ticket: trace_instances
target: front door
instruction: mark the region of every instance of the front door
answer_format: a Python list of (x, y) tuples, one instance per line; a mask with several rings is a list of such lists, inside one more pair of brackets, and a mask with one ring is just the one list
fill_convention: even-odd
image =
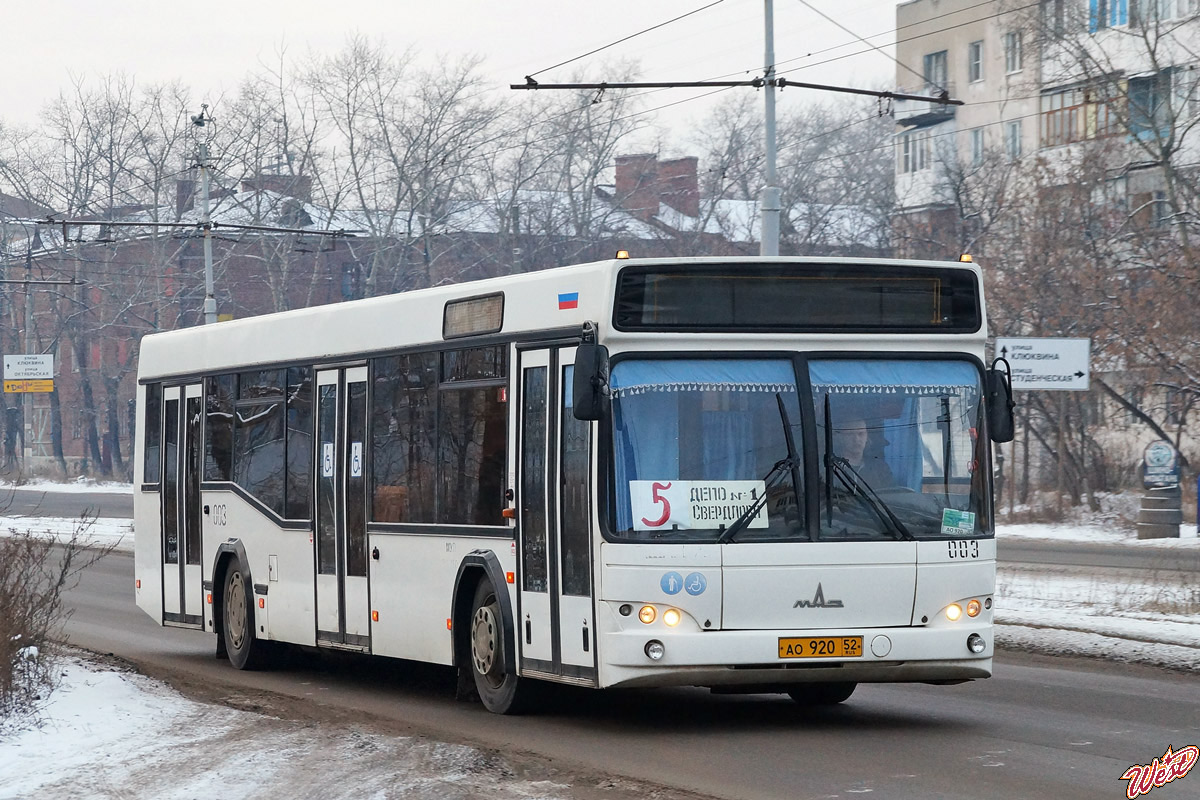
[(518, 483), (518, 530), (521, 585), (518, 633), (522, 672), (593, 686), (596, 681), (590, 511), (590, 456), (591, 424), (573, 417), (571, 392), (574, 348), (539, 348), (520, 352)]
[(202, 628), (202, 548), (200, 502), (201, 460), (202, 384), (166, 387), (163, 391), (162, 487), (163, 621), (169, 625)]
[(320, 645), (370, 650), (370, 632), (365, 519), (365, 448), (367, 395), (367, 370), (366, 366), (323, 370), (317, 373), (316, 437), (318, 474), (315, 486), (315, 557), (317, 568), (317, 640)]

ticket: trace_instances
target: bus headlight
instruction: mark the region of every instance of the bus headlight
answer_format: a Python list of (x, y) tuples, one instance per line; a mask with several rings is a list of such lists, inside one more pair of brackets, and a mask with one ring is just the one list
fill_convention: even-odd
[(962, 615), (962, 607), (957, 604), (951, 604), (946, 608), (945, 612), (947, 619), (953, 622), (958, 620)]
[(665, 647), (663, 643), (657, 640), (650, 640), (645, 646), (644, 650), (647, 657), (654, 661), (661, 660), (665, 654)]
[(639, 611), (638, 615), (641, 622), (648, 625), (652, 623), (656, 619), (657, 613), (655, 607), (651, 605), (644, 605)]
[(977, 599), (971, 599), (967, 605), (966, 612), (968, 617), (974, 618), (981, 612), (981, 602)]
[(677, 626), (681, 619), (681, 614), (678, 609), (670, 608), (663, 613), (663, 621), (667, 626), (672, 627)]
[(967, 638), (967, 646), (970, 652), (974, 654), (982, 654), (986, 648), (986, 643), (983, 638), (979, 634), (973, 633)]

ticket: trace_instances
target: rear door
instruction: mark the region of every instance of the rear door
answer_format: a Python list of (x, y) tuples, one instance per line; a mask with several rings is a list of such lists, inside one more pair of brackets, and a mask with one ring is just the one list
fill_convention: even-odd
[(201, 428), (203, 416), (202, 384), (164, 387), (162, 395), (162, 457), (161, 528), (162, 532), (163, 622), (184, 627), (201, 628), (203, 623), (202, 550), (200, 496), (201, 468)]
[(317, 642), (322, 645), (366, 650), (370, 649), (370, 628), (365, 519), (365, 450), (367, 395), (367, 370), (365, 366), (318, 371), (316, 408), (317, 448), (316, 511), (314, 544), (317, 569)]

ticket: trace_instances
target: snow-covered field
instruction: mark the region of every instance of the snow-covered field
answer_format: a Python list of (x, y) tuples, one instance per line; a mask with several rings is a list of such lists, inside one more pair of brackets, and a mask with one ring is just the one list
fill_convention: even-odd
[[(497, 755), (469, 747), (293, 722), (188, 700), (162, 684), (77, 654), (63, 659), (59, 688), (42, 705), (34, 725), (0, 739), (0, 799), (147, 797), (171, 799), (236, 794), (323, 798), (532, 798), (568, 800), (576, 795), (571, 786), (529, 779), (496, 763)], [(1019, 569), (1001, 565), (997, 579), (997, 638), (1000, 645), (1028, 650), (1086, 655), (1200, 671), (1200, 580), (1159, 575), (1136, 581), (1100, 577), (1068, 568)], [(1200, 548), (1195, 525), (1183, 527), (1180, 540), (1141, 540), (1113, 525), (1024, 525), (1001, 525), (997, 536), (1115, 544), (1162, 551), (1165, 565), (1174, 548)], [(67, 538), (78, 520), (0, 516), (0, 532), (28, 529)], [(118, 550), (132, 550), (131, 522), (101, 519), (88, 533), (98, 544), (115, 543)]]

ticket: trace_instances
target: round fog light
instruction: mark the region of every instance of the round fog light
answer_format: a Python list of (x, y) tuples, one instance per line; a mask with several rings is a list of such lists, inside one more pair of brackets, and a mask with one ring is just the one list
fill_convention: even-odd
[(663, 613), (663, 621), (667, 626), (672, 627), (676, 626), (680, 622), (681, 616), (680, 612), (676, 609), (670, 608)]
[(962, 616), (962, 608), (957, 604), (952, 604), (946, 608), (945, 613), (947, 618), (951, 621), (956, 621)]
[(967, 638), (967, 646), (970, 652), (974, 654), (982, 654), (986, 648), (986, 644), (983, 638), (979, 634), (973, 633)]
[(654, 661), (661, 660), (665, 654), (665, 647), (662, 642), (655, 640), (650, 640), (645, 646), (644, 650), (647, 657)]
[(646, 605), (639, 610), (639, 618), (642, 623), (647, 624), (652, 623), (656, 617), (656, 610), (654, 606)]

